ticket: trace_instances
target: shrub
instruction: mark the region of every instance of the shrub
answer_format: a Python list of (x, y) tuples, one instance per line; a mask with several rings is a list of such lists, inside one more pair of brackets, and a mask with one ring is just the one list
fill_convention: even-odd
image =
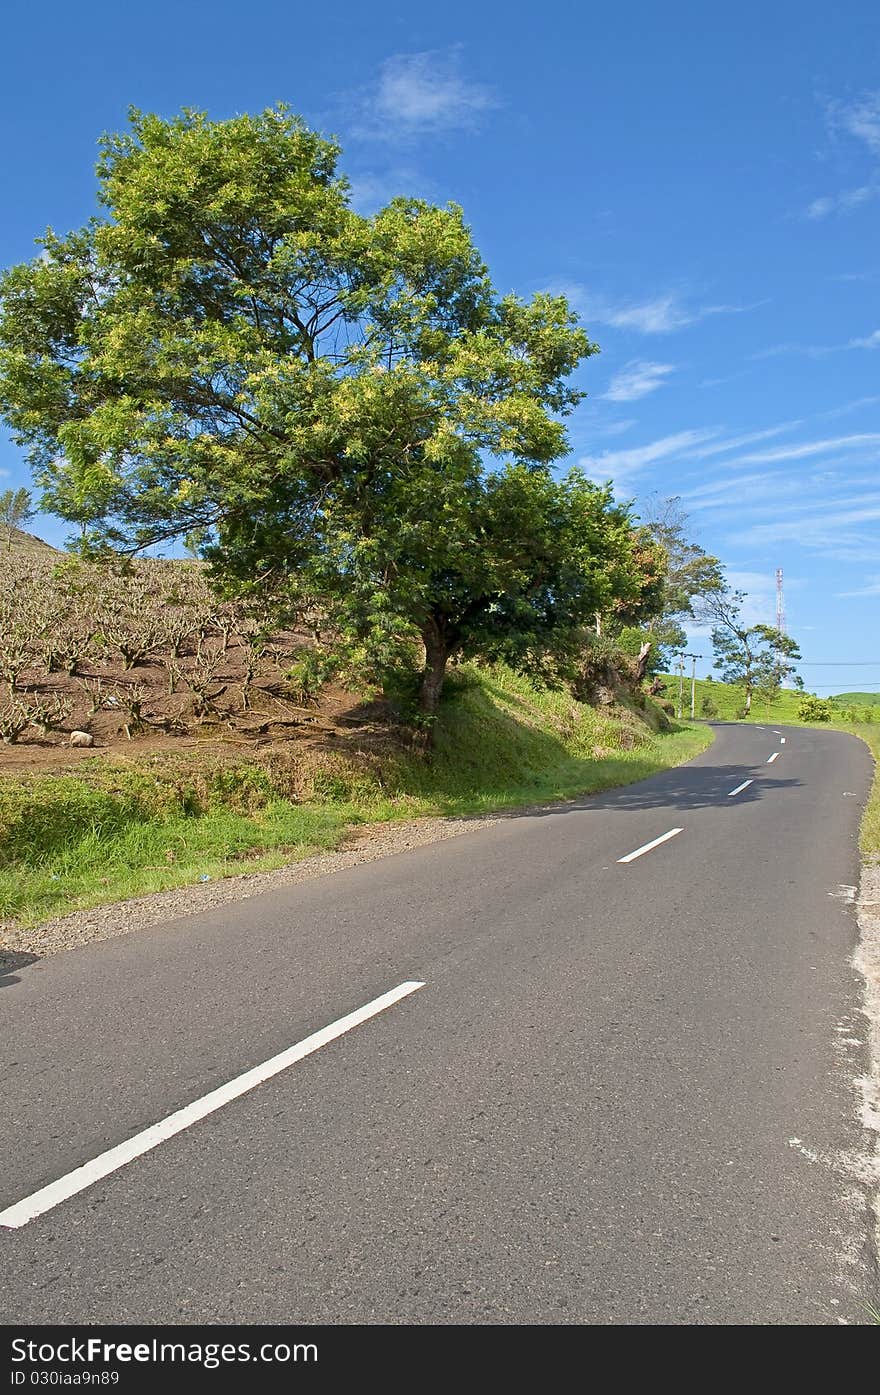
[(798, 708), (798, 719), (804, 721), (826, 722), (831, 720), (833, 714), (832, 705), (829, 700), (807, 695), (801, 702)]
[(718, 716), (718, 707), (710, 695), (707, 694), (702, 697), (700, 708), (701, 715), (706, 718), (711, 719)]

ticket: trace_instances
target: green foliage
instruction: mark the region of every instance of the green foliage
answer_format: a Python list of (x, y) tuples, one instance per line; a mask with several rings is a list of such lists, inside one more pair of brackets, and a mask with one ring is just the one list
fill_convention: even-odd
[(719, 714), (718, 706), (711, 695), (707, 693), (702, 698), (700, 704), (700, 713), (702, 717), (710, 720), (716, 718)]
[(800, 702), (797, 711), (799, 720), (807, 722), (830, 722), (834, 716), (831, 701), (813, 696), (806, 696)]
[(801, 658), (799, 647), (791, 637), (766, 624), (745, 625), (741, 616), (744, 592), (730, 592), (724, 586), (701, 597), (700, 618), (713, 620), (712, 639), (715, 657), (723, 681), (741, 686), (745, 695), (745, 711), (750, 711), (753, 693), (759, 693), (768, 710), (781, 692), (783, 683), (795, 674), (795, 662)]
[[(560, 482), (546, 468), (568, 448), (560, 420), (583, 396), (565, 381), (581, 360), (596, 352), (562, 296), (498, 297), (458, 209), (399, 198), (368, 219), (349, 208), (347, 182), (336, 173), (337, 148), (282, 108), (217, 123), (192, 110), (169, 122), (133, 111), (130, 131), (102, 140), (98, 195), (107, 215), (63, 239), (48, 231), (40, 258), (5, 273), (0, 334), (0, 407), (35, 467), (46, 505), (80, 526), (83, 547), (139, 548), (180, 535), (210, 559), (219, 584), (296, 606), (317, 594), (327, 601), (338, 670), (375, 676), (411, 660), (413, 641), (421, 640), (428, 653), (420, 709), (435, 713), (446, 663), (453, 654), (504, 658), (534, 668), (571, 646), (572, 631), (598, 610), (623, 621), (652, 613), (659, 603), (662, 552), (605, 490), (575, 471)], [(486, 469), (491, 456), (507, 461), (501, 470)]]
[(697, 605), (707, 598), (722, 591), (724, 586), (719, 560), (708, 554), (688, 537), (689, 521), (678, 496), (661, 500), (652, 498), (642, 512), (649, 536), (659, 545), (665, 556), (659, 605), (645, 632), (645, 638), (650, 639), (653, 647), (647, 671), (653, 676), (670, 663), (672, 654), (685, 650), (687, 639), (682, 622), (695, 617)]

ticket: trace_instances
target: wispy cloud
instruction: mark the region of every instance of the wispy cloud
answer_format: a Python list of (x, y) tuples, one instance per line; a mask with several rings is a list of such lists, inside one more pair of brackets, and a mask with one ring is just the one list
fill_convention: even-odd
[(867, 406), (873, 406), (880, 402), (880, 396), (874, 395), (861, 397), (839, 407), (827, 410), (817, 415), (817, 419), (831, 419), (846, 415)]
[(875, 574), (866, 579), (867, 584), (863, 587), (858, 589), (836, 593), (839, 598), (855, 598), (880, 596), (880, 576)]
[(647, 361), (631, 361), (613, 377), (607, 391), (603, 395), (606, 400), (617, 402), (629, 402), (639, 400), (663, 386), (667, 379), (675, 370), (673, 365)]
[(828, 438), (778, 447), (763, 451), (753, 452), (737, 457), (733, 464), (762, 464), (798, 460), (839, 451), (880, 448), (880, 433), (860, 433), (836, 438)]
[(767, 521), (755, 524), (735, 534), (732, 540), (741, 545), (758, 548), (790, 543), (827, 557), (853, 561), (876, 560), (878, 551), (876, 529), (867, 530), (866, 526), (880, 522), (880, 496), (874, 495), (830, 508), (827, 499), (817, 498), (807, 510), (788, 517), (775, 516)]
[(671, 333), (697, 323), (711, 316), (744, 313), (766, 302), (761, 301), (743, 305), (731, 304), (712, 304), (699, 306), (686, 303), (679, 293), (667, 292), (644, 300), (617, 302), (576, 282), (555, 284), (551, 289), (565, 295), (587, 323), (605, 324), (618, 329), (633, 330), (646, 335)]
[(393, 55), (384, 62), (373, 85), (361, 93), (357, 102), (358, 118), (354, 133), (362, 138), (401, 141), (475, 128), (484, 114), (500, 104), (494, 92), (489, 86), (469, 80), (461, 72), (461, 54), (458, 48)]
[(707, 459), (751, 444), (776, 437), (796, 428), (803, 423), (799, 420), (794, 420), (776, 426), (728, 438), (722, 441), (702, 446), (689, 453), (689, 458)]
[(815, 199), (806, 207), (806, 217), (814, 221), (823, 219), (835, 213), (850, 212), (880, 196), (880, 179), (872, 178), (866, 183), (832, 195), (821, 196)]
[(785, 355), (798, 355), (815, 358), (820, 358), (837, 353), (861, 349), (871, 350), (880, 348), (880, 330), (875, 330), (867, 335), (854, 337), (843, 344), (833, 345), (807, 345), (794, 342), (781, 343), (756, 352), (749, 356), (752, 361)]
[(829, 123), (833, 129), (845, 132), (866, 144), (874, 154), (880, 155), (880, 90), (866, 93), (852, 103), (838, 102), (832, 103), (828, 110)]
[(613, 420), (597, 424), (593, 429), (599, 434), (607, 436), (616, 436), (624, 433), (630, 430), (638, 424), (635, 418)]
[(656, 462), (677, 455), (682, 455), (686, 450), (711, 436), (713, 432), (689, 430), (664, 437), (643, 446), (617, 451), (604, 451), (599, 454), (581, 458), (578, 463), (593, 477), (603, 480), (610, 478), (618, 479), (632, 474)]
[[(845, 136), (862, 144), (872, 158), (880, 157), (880, 91), (865, 93), (853, 102), (831, 102), (825, 110), (828, 128), (835, 137)], [(880, 195), (880, 171), (874, 170), (865, 182), (855, 187), (814, 199), (805, 210), (806, 217), (813, 220), (823, 219), (833, 214), (851, 212)]]

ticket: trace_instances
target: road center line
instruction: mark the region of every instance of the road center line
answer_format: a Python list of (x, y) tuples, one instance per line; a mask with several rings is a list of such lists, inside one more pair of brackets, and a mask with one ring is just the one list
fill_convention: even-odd
[(771, 754), (768, 758), (767, 763), (773, 763), (779, 756), (780, 752), (776, 751)]
[(660, 845), (671, 839), (682, 832), (683, 828), (673, 828), (661, 836), (642, 846), (625, 856), (617, 860), (620, 863), (628, 864)]
[(780, 744), (782, 745), (786, 744), (786, 738), (782, 735)]
[(729, 792), (728, 797), (734, 796), (740, 793), (753, 783), (753, 779), (748, 779)]
[(407, 981), (307, 1037), (298, 1043), (205, 1095), (62, 1177), (0, 1212), (0, 1227), (18, 1228), (53, 1208), (234, 1100), (377, 1015), (425, 985), (419, 981)]

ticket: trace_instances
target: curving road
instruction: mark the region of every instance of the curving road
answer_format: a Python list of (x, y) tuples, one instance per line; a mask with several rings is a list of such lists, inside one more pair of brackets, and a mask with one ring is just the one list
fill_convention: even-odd
[(7, 1322), (822, 1323), (863, 1322), (872, 1293), (869, 1199), (847, 1162), (864, 1150), (853, 1080), (867, 1068), (859, 985), (850, 961), (858, 930), (846, 889), (858, 883), (857, 826), (872, 774), (867, 748), (841, 733), (719, 724), (713, 747), (688, 765), (616, 792), (510, 817), (478, 832), (36, 963), (1, 978), (3, 1171), (0, 1180), (0, 1307)]

